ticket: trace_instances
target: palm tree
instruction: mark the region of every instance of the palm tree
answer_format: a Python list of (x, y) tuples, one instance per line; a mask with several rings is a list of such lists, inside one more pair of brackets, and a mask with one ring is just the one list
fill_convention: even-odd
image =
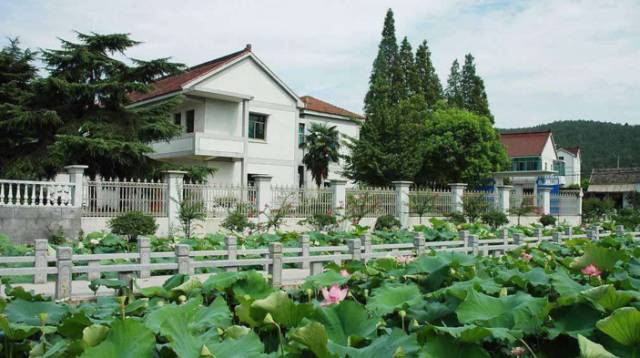
[(305, 167), (309, 169), (316, 184), (319, 188), (323, 181), (327, 179), (329, 170), (329, 164), (339, 162), (339, 150), (340, 144), (339, 137), (339, 133), (335, 126), (330, 127), (325, 124), (312, 123), (308, 133), (305, 137), (305, 141), (299, 145), (305, 152), (302, 160)]

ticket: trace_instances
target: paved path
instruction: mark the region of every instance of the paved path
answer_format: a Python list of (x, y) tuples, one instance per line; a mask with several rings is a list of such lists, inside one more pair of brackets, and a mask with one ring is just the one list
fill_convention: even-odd
[[(79, 301), (89, 299), (95, 297), (93, 292), (89, 288), (90, 281), (82, 280), (74, 280), (72, 283), (72, 296), (74, 301)], [(283, 269), (283, 282), (284, 286), (294, 286), (300, 284), (311, 272), (307, 269)], [(42, 284), (14, 284), (14, 286), (21, 286), (27, 291), (33, 291), (38, 294), (42, 294), (50, 296), (54, 296), (55, 292), (55, 282), (49, 282)], [(160, 286), (172, 275), (164, 275), (162, 276), (155, 276), (145, 279), (136, 279), (136, 284), (141, 288)], [(103, 296), (113, 296), (114, 290), (101, 286), (96, 295)], [(203, 282), (213, 273), (208, 273), (204, 274), (199, 274), (193, 275)], [(5, 297), (4, 289), (0, 289), (0, 297)], [(260, 273), (265, 274), (262, 270)]]

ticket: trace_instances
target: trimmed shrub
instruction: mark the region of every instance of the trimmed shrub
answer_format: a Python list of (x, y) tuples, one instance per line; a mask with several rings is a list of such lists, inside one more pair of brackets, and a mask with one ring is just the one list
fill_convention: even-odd
[(503, 212), (496, 210), (492, 210), (481, 215), (481, 220), (483, 223), (488, 225), (495, 229), (504, 224), (508, 224), (509, 221), (507, 215)]
[(556, 223), (556, 217), (553, 216), (548, 214), (544, 214), (546, 215), (542, 215), (540, 219), (539, 218), (540, 223), (544, 226), (554, 226)]
[(388, 230), (395, 229), (400, 227), (400, 222), (395, 216), (391, 215), (383, 215), (379, 217), (378, 217), (375, 224), (374, 229), (377, 230)]
[(255, 225), (249, 221), (248, 217), (243, 213), (240, 207), (237, 207), (235, 210), (231, 211), (222, 223), (221, 226), (226, 229), (237, 232), (242, 232), (246, 229), (253, 229)]
[(316, 213), (311, 217), (306, 220), (306, 223), (310, 225), (317, 231), (324, 231), (329, 230), (333, 228), (337, 225), (337, 220), (336, 216), (331, 214), (325, 213)]
[(136, 240), (139, 235), (154, 235), (158, 227), (154, 217), (145, 214), (140, 211), (131, 211), (113, 218), (108, 223), (112, 233), (124, 236), (131, 240)]
[(459, 225), (464, 224), (467, 222), (466, 217), (463, 213), (456, 212), (452, 212), (445, 215), (448, 219), (448, 221), (456, 225)]

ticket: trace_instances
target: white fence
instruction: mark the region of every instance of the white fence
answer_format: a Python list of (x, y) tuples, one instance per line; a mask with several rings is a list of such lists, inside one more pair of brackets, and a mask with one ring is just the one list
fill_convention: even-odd
[(565, 216), (566, 215), (575, 215), (580, 211), (580, 207), (579, 192), (559, 192), (559, 193), (551, 195), (550, 202), (550, 213), (553, 215)]
[(238, 211), (247, 216), (252, 217), (256, 216), (258, 211), (256, 205), (256, 188), (253, 186), (241, 186), (231, 185), (195, 183), (188, 183), (183, 185), (183, 199), (191, 204), (202, 203), (208, 217), (225, 217), (231, 212)]
[(355, 187), (346, 190), (346, 211), (348, 215), (356, 215), (364, 217), (376, 217), (384, 215), (396, 215), (396, 204), (397, 196), (394, 188)]
[[(248, 249), (239, 248), (235, 236), (225, 237), (225, 250), (191, 251), (190, 246), (178, 244), (173, 252), (152, 252), (149, 238), (140, 238), (138, 242), (138, 252), (132, 253), (73, 255), (70, 247), (58, 247), (55, 256), (48, 256), (47, 240), (37, 240), (35, 256), (0, 257), (0, 266), (32, 264), (32, 267), (0, 268), (0, 277), (19, 276), (33, 276), (35, 283), (46, 283), (48, 279), (47, 275), (55, 275), (56, 288), (55, 295), (59, 300), (72, 297), (72, 282), (85, 274), (91, 279), (100, 278), (103, 273), (117, 273), (125, 276), (136, 274), (140, 278), (147, 278), (157, 271), (171, 271), (189, 275), (195, 273), (197, 269), (225, 268), (230, 271), (235, 271), (241, 268), (266, 268), (270, 274), (273, 286), (278, 287), (283, 285), (284, 264), (296, 264), (303, 268), (310, 268), (309, 274), (313, 275), (322, 272), (324, 264), (331, 261), (350, 260), (367, 260), (380, 257), (393, 256), (421, 255), (429, 250), (458, 252), (477, 255), (500, 255), (523, 244), (536, 245), (544, 241), (560, 243), (565, 239), (585, 237), (598, 241), (600, 236), (611, 234), (596, 227), (583, 235), (573, 235), (570, 227), (564, 234), (557, 232), (545, 238), (540, 231), (536, 237), (525, 237), (519, 234), (514, 234), (510, 237), (507, 228), (501, 231), (498, 238), (482, 240), (466, 231), (461, 231), (458, 240), (425, 242), (424, 233), (415, 233), (413, 242), (373, 245), (369, 235), (347, 241), (347, 245), (327, 246), (312, 246), (308, 235), (302, 235), (299, 247), (284, 247), (278, 242), (271, 243), (268, 248)], [(617, 226), (616, 235), (625, 235), (625, 230), (622, 226)], [(637, 237), (640, 233), (626, 233)], [(48, 264), (55, 263), (55, 267)]]
[(49, 181), (33, 181), (11, 180), (0, 180), (0, 206), (73, 206), (72, 196), (75, 187), (75, 183), (64, 183)]
[(166, 205), (167, 199), (167, 183), (160, 181), (156, 181), (125, 179), (124, 180), (114, 179), (102, 181), (103, 180), (87, 181), (83, 200), (84, 206), (83, 211), (83, 215), (89, 217), (109, 217), (116, 216), (129, 211), (140, 211), (146, 214), (158, 217), (162, 217), (167, 215)]
[(272, 194), (272, 199), (271, 203), (272, 209), (279, 210), (279, 213), (284, 213), (285, 217), (304, 218), (310, 217), (316, 214), (332, 214), (333, 196), (333, 190), (330, 188), (303, 188), (287, 186), (275, 186), (271, 188)]
[(523, 215), (538, 215), (541, 211), (537, 204), (537, 200), (536, 196), (531, 193), (524, 193), (513, 190), (510, 194), (510, 205), (509, 210), (513, 211), (521, 209), (528, 208), (529, 211)]
[(433, 216), (445, 216), (454, 210), (450, 189), (432, 188), (422, 188), (418, 187), (412, 189), (409, 193), (409, 207), (411, 216)]
[(473, 190), (468, 190), (464, 192), (464, 197), (467, 201), (470, 200), (475, 200), (479, 201), (480, 206), (483, 210), (485, 212), (496, 210), (499, 210), (498, 203), (498, 193), (497, 191)]

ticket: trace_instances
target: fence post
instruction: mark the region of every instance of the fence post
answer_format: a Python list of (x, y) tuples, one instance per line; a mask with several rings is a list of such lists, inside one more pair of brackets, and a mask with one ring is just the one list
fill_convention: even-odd
[(501, 238), (504, 246), (505, 246), (503, 250), (502, 251), (503, 254), (505, 254), (507, 250), (507, 246), (509, 243), (509, 233), (508, 229), (504, 228), (500, 230), (499, 234), (499, 238)]
[(181, 274), (188, 275), (192, 274), (191, 261), (189, 254), (190, 254), (190, 246), (185, 244), (176, 244), (175, 249), (176, 260), (178, 267), (178, 273)]
[(166, 206), (168, 222), (168, 229), (169, 233), (172, 233), (174, 229), (180, 225), (179, 215), (180, 205), (183, 198), (183, 187), (184, 175), (188, 172), (182, 171), (169, 170), (164, 172), (165, 178), (165, 182), (167, 183)]
[(465, 188), (468, 186), (464, 183), (453, 183), (449, 185), (451, 189), (451, 195), (452, 211), (458, 213), (463, 213), (463, 200)]
[(522, 234), (518, 233), (514, 233), (513, 236), (513, 241), (515, 246), (518, 247), (522, 245), (523, 243), (523, 239)]
[[(235, 236), (229, 235), (225, 237), (225, 245), (227, 252), (227, 260), (232, 261), (238, 260), (237, 259), (237, 239)], [(236, 272), (238, 271), (237, 267), (233, 266), (227, 266), (226, 269), (227, 272)]]
[(616, 228), (616, 235), (619, 236), (623, 236), (625, 232), (625, 229), (623, 225), (617, 225)]
[(416, 252), (416, 256), (424, 255), (425, 251), (425, 236), (423, 232), (418, 232), (414, 238), (414, 247)]
[(47, 258), (48, 250), (48, 241), (45, 239), (35, 239), (34, 267), (36, 268), (36, 272), (34, 275), (34, 284), (47, 283), (47, 274), (45, 270), (48, 266)]
[(584, 195), (582, 188), (580, 188), (580, 192), (578, 194), (578, 200), (577, 211), (577, 215), (582, 216), (583, 211), (582, 210), (582, 199)]
[(256, 204), (258, 212), (258, 223), (263, 223), (267, 222), (269, 212), (273, 205), (272, 199), (272, 191), (271, 182), (272, 176), (266, 175), (255, 175), (254, 178), (256, 190)]
[(72, 251), (71, 247), (58, 247), (56, 251), (56, 257), (57, 277), (55, 291), (55, 299), (63, 299), (70, 298), (72, 293), (72, 269), (73, 265), (72, 258)]
[(595, 241), (598, 241), (600, 237), (600, 227), (596, 225), (594, 225), (591, 232), (592, 232), (592, 236), (591, 239)]
[(571, 227), (567, 227), (565, 231), (565, 235), (566, 235), (568, 239), (571, 239), (573, 234), (573, 232)]
[(543, 234), (543, 229), (541, 228), (536, 228), (535, 233), (537, 238), (537, 242), (540, 243), (542, 242)]
[(499, 202), (496, 209), (508, 215), (510, 210), (510, 195), (511, 189), (514, 187), (507, 185), (501, 185), (497, 187), (498, 193), (498, 198)]
[[(140, 265), (149, 265), (151, 262), (150, 253), (151, 255), (151, 243), (149, 238), (145, 237), (138, 237), (138, 247), (139, 257), (138, 261)], [(137, 276), (141, 279), (149, 278), (151, 276), (151, 272), (149, 268), (145, 267), (141, 267)]]
[(362, 258), (361, 240), (359, 239), (351, 239), (347, 241), (347, 242), (349, 253), (352, 257), (353, 262), (354, 261), (360, 261)]
[(546, 215), (550, 214), (550, 200), (551, 188), (549, 187), (538, 187), (538, 190), (541, 200), (540, 206), (542, 211), (542, 214)]
[[(332, 179), (330, 182), (330, 187), (332, 190), (332, 200), (331, 204), (332, 212), (339, 220), (344, 219), (346, 211), (346, 180)], [(347, 220), (342, 220), (342, 229), (346, 229)]]
[(558, 244), (562, 242), (561, 233), (559, 232), (554, 232), (552, 236), (552, 240), (553, 242)]
[(87, 273), (87, 277), (89, 281), (95, 280), (101, 278), (101, 272), (99, 271), (94, 271), (91, 269), (95, 269), (100, 265), (100, 261), (96, 260), (90, 260), (92, 261), (88, 261), (88, 267), (90, 271)]
[(402, 228), (405, 228), (409, 226), (409, 218), (410, 210), (409, 203), (410, 199), (409, 197), (410, 191), (411, 181), (393, 181), (392, 183), (395, 188), (395, 202), (396, 206), (395, 208), (396, 216), (399, 220)]
[(72, 191), (72, 207), (81, 207), (82, 205), (84, 189), (83, 187), (84, 183), (84, 170), (89, 167), (85, 165), (71, 165), (69, 166), (65, 166), (65, 170), (66, 170), (69, 176), (69, 182), (75, 184)]
[(282, 255), (282, 244), (278, 242), (271, 242), (269, 248), (269, 250), (272, 261), (269, 272), (271, 275), (271, 279), (272, 287), (278, 288), (282, 286), (282, 274), (283, 270)]
[(468, 241), (470, 248), (471, 246), (471, 251), (473, 255), (478, 255), (479, 253), (479, 246), (478, 237), (474, 235), (469, 235), (468, 237)]
[(365, 233), (363, 237), (361, 237), (361, 245), (363, 248), (364, 253), (363, 254), (364, 261), (367, 262), (370, 258), (370, 257), (372, 250), (372, 246), (371, 237), (369, 233)]
[(469, 245), (469, 239), (468, 241), (469, 235), (469, 231), (465, 230), (461, 230), (463, 231), (459, 231), (459, 236), (461, 241), (462, 240), (464, 242), (463, 246), (466, 250), (465, 251), (466, 254), (470, 246)]
[(322, 273), (324, 269), (324, 263), (319, 261), (315, 261), (317, 262), (311, 262), (311, 275), (314, 275)]
[(309, 269), (310, 267), (310, 263), (306, 260), (309, 258), (310, 254), (309, 247), (310, 249), (310, 239), (309, 235), (305, 234), (304, 234), (300, 237), (300, 241), (301, 255), (304, 259), (304, 260), (301, 265), (302, 270), (303, 269)]

